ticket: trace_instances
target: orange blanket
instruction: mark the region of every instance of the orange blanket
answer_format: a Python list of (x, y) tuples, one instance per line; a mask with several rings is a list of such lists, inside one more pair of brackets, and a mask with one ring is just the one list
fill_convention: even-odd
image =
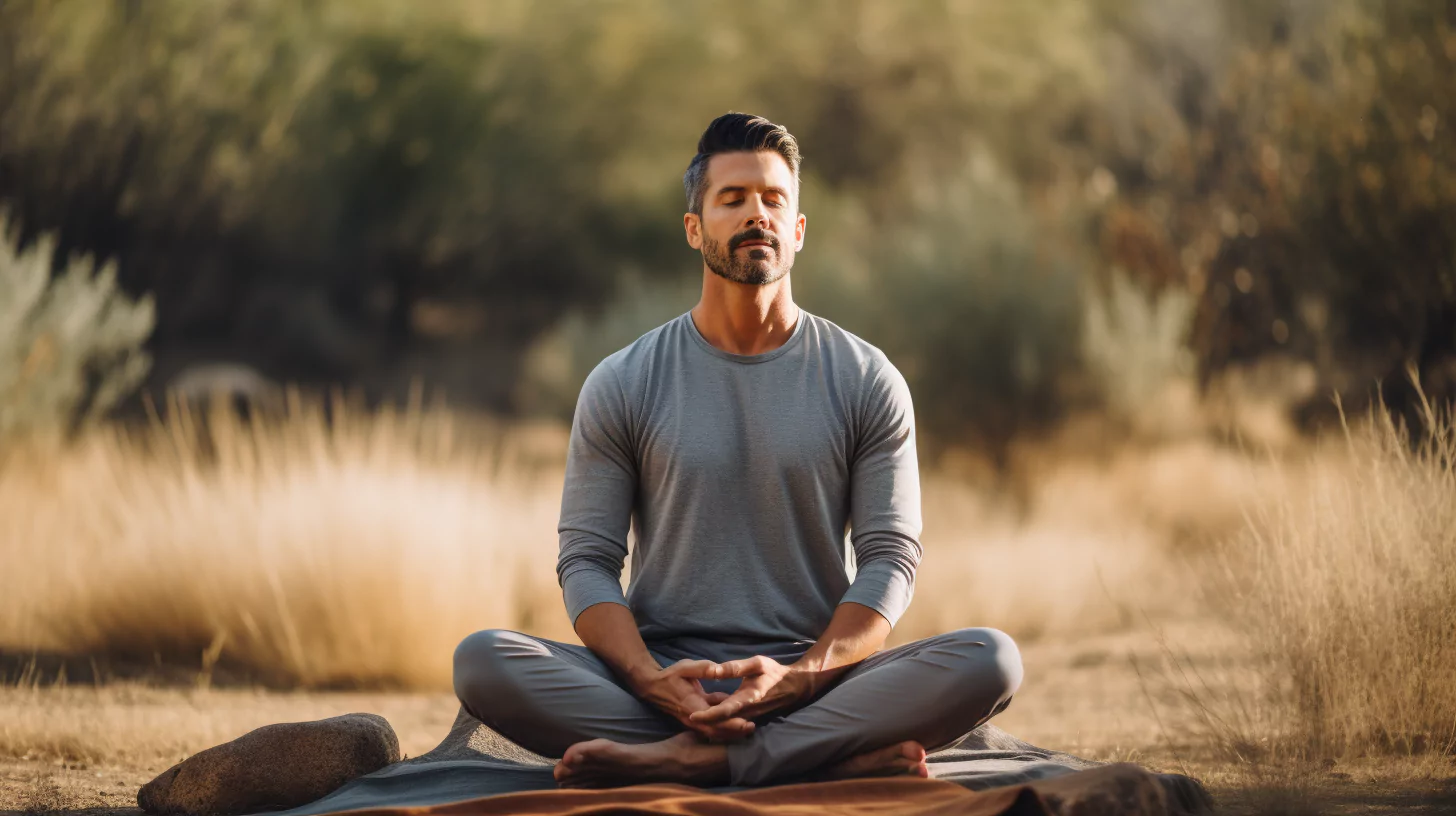
[(352, 811), (351, 816), (490, 816), (509, 814), (532, 816), (580, 816), (614, 814), (671, 814), (679, 816), (798, 816), (907, 814), (911, 816), (1001, 816), (1125, 814), (1162, 814), (1188, 812), (1166, 800), (1163, 788), (1149, 772), (1130, 764), (1116, 764), (1031, 783), (976, 792), (949, 782), (908, 778), (869, 779), (793, 785), (722, 794), (679, 785), (642, 785), (607, 791), (554, 790), (501, 795), (435, 806)]

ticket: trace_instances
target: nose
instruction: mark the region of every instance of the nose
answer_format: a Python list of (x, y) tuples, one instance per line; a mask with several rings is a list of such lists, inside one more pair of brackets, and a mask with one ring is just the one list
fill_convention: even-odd
[(744, 226), (747, 228), (757, 228), (766, 230), (770, 228), (770, 221), (769, 216), (761, 198), (755, 200), (755, 205), (750, 211), (745, 219)]

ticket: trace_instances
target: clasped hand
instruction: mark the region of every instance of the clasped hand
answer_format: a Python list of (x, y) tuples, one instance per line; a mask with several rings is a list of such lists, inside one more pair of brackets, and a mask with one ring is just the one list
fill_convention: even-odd
[[(682, 660), (657, 672), (638, 687), (639, 696), (675, 718), (687, 728), (715, 741), (724, 742), (742, 739), (750, 735), (755, 727), (752, 719), (810, 698), (814, 691), (809, 674), (766, 657), (754, 657), (721, 663), (704, 660)], [(742, 678), (742, 683), (732, 694), (721, 692), (706, 692), (700, 681)]]

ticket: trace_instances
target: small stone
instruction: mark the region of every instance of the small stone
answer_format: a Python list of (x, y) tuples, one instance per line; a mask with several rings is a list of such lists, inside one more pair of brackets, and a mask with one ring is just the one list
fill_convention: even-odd
[(349, 781), (399, 761), (400, 753), (397, 736), (385, 718), (373, 714), (355, 713), (317, 721), (268, 725), (250, 732), (230, 742), (201, 751), (169, 769), (141, 788), (136, 798), (141, 809), (155, 816), (231, 816), (297, 807), (327, 795)]

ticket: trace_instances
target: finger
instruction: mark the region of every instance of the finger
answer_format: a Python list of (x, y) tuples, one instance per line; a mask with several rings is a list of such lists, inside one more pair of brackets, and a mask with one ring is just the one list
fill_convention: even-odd
[(694, 712), (694, 716), (705, 721), (719, 720), (741, 712), (744, 708), (762, 702), (765, 696), (765, 690), (757, 687), (751, 680), (743, 683), (738, 690), (733, 693), (725, 700), (707, 708)]
[(730, 696), (729, 698), (713, 705), (708, 708), (694, 712), (690, 715), (690, 719), (699, 722), (718, 722), (733, 716), (740, 712), (747, 701)]
[(680, 698), (681, 709), (689, 713), (693, 713), (705, 710), (711, 707), (714, 703), (714, 701), (709, 700), (706, 692), (699, 689)]
[(740, 740), (752, 734), (756, 727), (753, 722), (739, 718), (734, 718), (721, 723), (716, 723), (711, 725), (689, 724), (692, 729), (710, 740), (721, 742), (732, 742)]
[(732, 716), (751, 720), (783, 706), (784, 699), (782, 695), (774, 695), (763, 689), (750, 687), (736, 692), (726, 700), (695, 712), (689, 716), (696, 720), (710, 722), (716, 722)]
[(737, 712), (738, 717), (745, 719), (745, 721), (751, 721), (770, 711), (774, 710), (774, 706), (766, 701), (753, 704), (745, 705)]
[(735, 728), (740, 727), (748, 721), (743, 718), (727, 714), (705, 718), (700, 715), (706, 714), (706, 710), (690, 712), (685, 716), (679, 718), (687, 727), (704, 732), (720, 728), (730, 724)]
[(706, 708), (691, 712), (690, 718), (698, 722), (711, 722), (720, 721), (736, 713), (741, 706), (741, 702), (734, 700), (731, 695), (728, 699), (711, 704)]
[(758, 656), (726, 662), (718, 664), (719, 678), (747, 677), (764, 673), (766, 657)]
[(740, 739), (745, 738), (753, 733), (756, 728), (756, 724), (752, 721), (740, 718), (729, 719), (721, 729), (724, 733), (728, 734), (730, 739)]
[(706, 660), (691, 660), (686, 659), (676, 662), (670, 669), (675, 675), (687, 678), (705, 678), (712, 679), (719, 676), (719, 664)]
[(713, 692), (705, 695), (704, 698), (710, 706), (720, 703), (730, 698), (732, 694), (725, 692)]

